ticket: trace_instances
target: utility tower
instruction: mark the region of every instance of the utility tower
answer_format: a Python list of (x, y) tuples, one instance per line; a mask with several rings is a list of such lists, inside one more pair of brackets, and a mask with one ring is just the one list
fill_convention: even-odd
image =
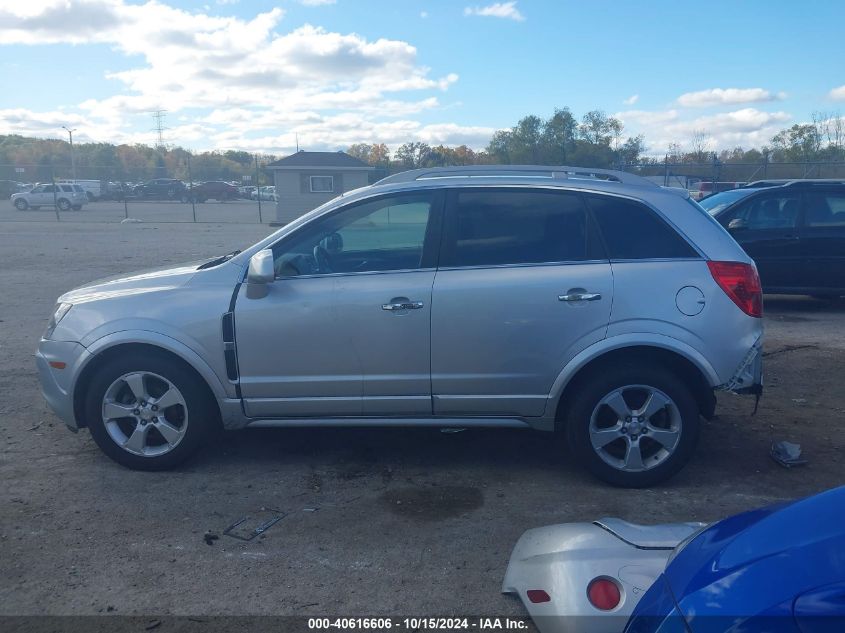
[(165, 148), (164, 137), (164, 132), (167, 128), (163, 125), (166, 117), (166, 110), (157, 110), (152, 112), (152, 116), (155, 121), (155, 126), (153, 129), (157, 136), (156, 148), (160, 150)]

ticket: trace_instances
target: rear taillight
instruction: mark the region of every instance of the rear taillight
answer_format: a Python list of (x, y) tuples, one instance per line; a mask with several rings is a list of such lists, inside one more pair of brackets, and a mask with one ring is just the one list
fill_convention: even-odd
[(759, 277), (753, 265), (739, 262), (707, 261), (708, 267), (715, 281), (735, 304), (746, 314), (753, 317), (762, 317), (763, 309), (762, 291)]
[(619, 604), (621, 600), (621, 592), (618, 585), (612, 579), (605, 577), (599, 577), (592, 580), (588, 586), (587, 591), (587, 595), (590, 603), (596, 608), (600, 610), (607, 611), (615, 609)]

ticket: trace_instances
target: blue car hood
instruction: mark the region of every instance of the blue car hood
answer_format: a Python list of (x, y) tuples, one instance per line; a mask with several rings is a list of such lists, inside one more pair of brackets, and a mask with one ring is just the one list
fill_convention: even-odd
[(795, 597), (812, 589), (842, 581), (845, 577), (845, 486), (801, 500), (736, 515), (713, 525), (690, 542), (667, 566), (664, 576), (681, 612), (694, 632), (707, 630), (703, 617), (697, 627), (695, 617), (713, 615), (736, 617), (773, 616), (791, 616)]

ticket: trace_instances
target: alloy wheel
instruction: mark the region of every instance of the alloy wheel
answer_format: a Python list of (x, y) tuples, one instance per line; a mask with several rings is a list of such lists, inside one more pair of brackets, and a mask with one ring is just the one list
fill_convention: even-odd
[(102, 416), (105, 427), (112, 440), (125, 451), (144, 457), (155, 457), (172, 451), (184, 438), (188, 425), (188, 411), (185, 398), (176, 386), (164, 377), (151, 372), (141, 371), (126, 374), (115, 380), (106, 391), (102, 403)]
[(677, 449), (681, 438), (682, 426), (680, 411), (672, 399), (662, 391), (648, 385), (627, 385), (613, 390), (602, 398), (593, 410), (589, 427), (589, 438), (593, 449), (603, 461), (617, 470), (629, 472), (639, 472), (649, 470), (665, 462)]

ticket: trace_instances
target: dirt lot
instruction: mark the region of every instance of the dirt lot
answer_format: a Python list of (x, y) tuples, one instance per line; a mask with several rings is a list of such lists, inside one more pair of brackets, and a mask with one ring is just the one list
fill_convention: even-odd
[[(639, 522), (714, 520), (734, 512), (836, 486), (845, 479), (843, 422), (845, 418), (845, 309), (804, 298), (767, 298), (766, 393), (754, 418), (752, 399), (721, 395), (717, 419), (706, 424), (696, 458), (672, 483), (649, 491), (616, 490), (601, 484), (561, 460), (547, 436), (523, 431), (479, 430), (447, 435), (434, 430), (257, 430), (228, 435), (179, 472), (149, 474), (126, 471), (103, 456), (84, 431), (74, 436), (53, 416), (40, 397), (32, 355), (56, 296), (69, 288), (106, 275), (224, 252), (250, 243), (270, 230), (259, 225), (16, 222), (7, 217), (0, 225), (0, 430), (2, 434), (0, 544), (0, 614), (286, 614), (311, 615), (420, 614), (524, 614), (518, 600), (498, 593), (510, 550), (525, 528), (612, 515)], [(264, 508), (287, 514), (262, 537), (247, 543), (223, 536), (206, 544), (205, 533), (219, 534), (236, 519)], [(777, 438), (802, 443), (810, 465), (786, 471), (768, 458), (770, 443)]]

